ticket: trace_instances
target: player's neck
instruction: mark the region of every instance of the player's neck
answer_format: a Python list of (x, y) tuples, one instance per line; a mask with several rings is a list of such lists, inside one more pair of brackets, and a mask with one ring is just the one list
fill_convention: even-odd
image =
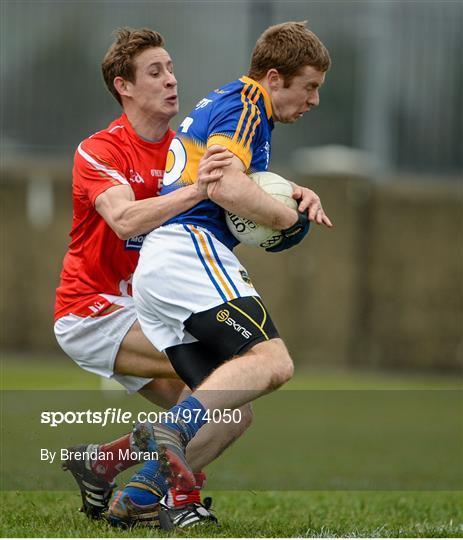
[(169, 120), (163, 117), (159, 117), (159, 115), (147, 115), (146, 112), (139, 110), (134, 110), (126, 109), (125, 112), (128, 119), (132, 127), (139, 137), (150, 142), (156, 142), (161, 140), (165, 135), (169, 127)]

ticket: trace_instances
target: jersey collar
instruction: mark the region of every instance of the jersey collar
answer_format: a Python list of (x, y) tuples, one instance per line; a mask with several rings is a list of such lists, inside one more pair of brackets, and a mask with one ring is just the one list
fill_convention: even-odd
[(267, 118), (270, 119), (272, 116), (272, 106), (270, 98), (267, 91), (266, 90), (261, 84), (247, 76), (243, 76), (239, 79), (243, 82), (247, 84), (251, 84), (257, 86), (261, 92), (264, 100), (265, 109), (266, 109)]

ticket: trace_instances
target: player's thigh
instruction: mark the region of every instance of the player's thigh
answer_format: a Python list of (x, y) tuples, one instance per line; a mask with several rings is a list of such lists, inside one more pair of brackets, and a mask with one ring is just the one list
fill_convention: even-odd
[(115, 359), (114, 372), (120, 374), (126, 374), (152, 378), (176, 378), (177, 375), (169, 360), (164, 354), (157, 350), (151, 342), (146, 338), (141, 329), (140, 324), (137, 319), (130, 328), (121, 343)]
[[(257, 296), (244, 296), (229, 301), (207, 310), (192, 314), (185, 322), (185, 328), (201, 343), (210, 349), (219, 357), (223, 359), (228, 359), (241, 355), (253, 349), (260, 344), (267, 344), (266, 348), (276, 354), (282, 354), (286, 349), (270, 316), (261, 298)], [(262, 346), (256, 349), (261, 350)]]
[(227, 360), (228, 358), (215, 351), (208, 348), (201, 342), (197, 341), (191, 343), (185, 343), (167, 348), (166, 352), (174, 368), (180, 377), (190, 389), (195, 389), (217, 368)]
[[(228, 362), (235, 365), (239, 364), (238, 372), (235, 371), (231, 379), (230, 365), (220, 372), (221, 382), (224, 388), (245, 390), (265, 388), (269, 390), (276, 389), (293, 377), (294, 368), (292, 360), (284, 343), (279, 337), (278, 333), (261, 299), (257, 297), (244, 297), (228, 302), (210, 310), (194, 314), (184, 323), (190, 333), (196, 337), (201, 345), (207, 345), (208, 349), (214, 351), (216, 357), (228, 359)], [(219, 383), (216, 377), (215, 384)]]
[(142, 330), (138, 318), (130, 328), (126, 335), (121, 343), (120, 350), (125, 352), (132, 353), (144, 356), (148, 358), (164, 358), (165, 356), (162, 352), (158, 351), (151, 342), (147, 339)]
[(251, 361), (254, 359), (265, 359), (265, 364), (270, 366), (270, 364), (274, 367), (276, 371), (282, 372), (282, 376), (288, 379), (292, 377), (293, 371), (293, 361), (287, 348), (284, 342), (281, 338), (276, 337), (269, 340), (259, 342), (254, 345), (243, 354), (243, 356), (247, 356)]
[(168, 409), (189, 395), (191, 392), (180, 379), (156, 379), (151, 381), (141, 389), (138, 391), (142, 396), (151, 402), (164, 408)]

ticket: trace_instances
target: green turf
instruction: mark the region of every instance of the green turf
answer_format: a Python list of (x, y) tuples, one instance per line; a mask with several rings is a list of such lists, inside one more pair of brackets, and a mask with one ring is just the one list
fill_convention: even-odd
[[(430, 493), (362, 492), (230, 492), (209, 493), (214, 497), (214, 505), (220, 518), (221, 527), (201, 526), (184, 532), (176, 531), (175, 536), (182, 537), (397, 537), (460, 537), (463, 533), (463, 496), (457, 493), (441, 492)], [(170, 535), (156, 530), (137, 528), (129, 532), (109, 528), (105, 523), (89, 521), (83, 514), (77, 512), (78, 496), (71, 493), (23, 493), (3, 493), (2, 500), (3, 517), (0, 532), (4, 537), (153, 537)]]
[[(220, 528), (202, 526), (186, 532), (177, 531), (171, 536), (198, 537), (355, 537), (463, 537), (463, 493), (457, 491), (235, 491), (205, 491), (214, 498), (214, 507), (222, 524)], [(343, 372), (312, 371), (298, 375), (287, 387), (289, 396), (266, 397), (256, 403), (255, 427), (210, 468), (210, 486), (214, 488), (231, 479), (249, 486), (259, 484), (259, 467), (270, 468), (281, 475), (281, 488), (285, 487), (285, 461), (273, 458), (270, 452), (271, 438), (263, 438), (273, 418), (283, 424), (285, 419), (280, 404), (300, 403), (301, 390), (394, 389), (444, 389), (461, 388), (461, 379), (446, 377)], [(109, 528), (105, 523), (88, 521), (85, 516), (76, 510), (81, 500), (75, 491), (6, 491), (1, 493), (1, 516), (0, 535), (7, 537), (142, 537), (164, 536), (158, 531), (138, 529), (129, 532)], [(348, 411), (334, 400), (320, 418), (316, 410), (312, 412), (310, 428), (301, 441), (306, 453), (293, 453), (291, 467), (301, 471), (301, 477), (315, 475), (322, 484), (330, 483), (330, 463), (334, 462), (339, 471), (346, 476), (364, 466), (359, 452), (357, 464), (354, 459), (355, 445), (347, 451), (348, 435), (356, 427), (346, 423), (359, 406), (358, 414), (367, 419), (376, 411), (363, 411), (362, 403), (353, 403)], [(4, 359), (1, 374), (2, 389), (100, 389), (100, 379), (77, 368), (66, 358), (32, 358), (16, 355)], [(446, 453), (437, 445), (434, 454), (427, 454), (424, 440), (411, 431), (405, 445), (410, 450), (408, 463), (397, 463), (397, 469), (407, 482), (415, 481), (430, 482), (425, 473), (426, 459), (459, 455)], [(8, 443), (15, 434), (8, 431), (11, 425), (34, 426), (35, 419), (28, 418), (26, 413), (31, 410), (27, 402), (9, 410), (2, 442), (2, 461), (21, 456), (14, 464), (23, 470), (28, 448), (22, 448), (19, 454)], [(433, 403), (423, 403), (424, 413), (432, 418), (429, 440), (451, 441), (452, 423)], [(371, 434), (371, 445), (378, 441), (381, 447), (388, 442), (382, 430)], [(389, 472), (375, 466), (370, 474), (376, 474), (379, 482), (383, 483)], [(408, 424), (398, 404), (391, 417)], [(453, 469), (442, 461), (442, 474), (452, 475)], [(73, 437), (73, 429), (63, 430), (52, 433)], [(268, 450), (259, 456), (257, 449), (259, 442)], [(445, 409), (451, 403), (435, 401)], [(307, 398), (316, 405), (313, 391)], [(454, 477), (461, 477), (461, 470), (455, 470)], [(44, 393), (53, 403), (53, 394)], [(70, 393), (69, 409), (73, 409)], [(141, 398), (127, 398), (138, 402)], [(344, 398), (339, 392), (336, 399)], [(446, 482), (453, 483), (449, 475)]]

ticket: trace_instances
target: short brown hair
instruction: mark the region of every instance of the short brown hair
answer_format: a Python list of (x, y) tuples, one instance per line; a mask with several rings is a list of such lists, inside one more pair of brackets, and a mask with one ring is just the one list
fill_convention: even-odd
[(114, 31), (115, 40), (108, 50), (103, 59), (102, 64), (102, 72), (107, 88), (119, 103), (122, 104), (121, 97), (115, 88), (113, 82), (115, 77), (119, 76), (131, 82), (135, 81), (134, 57), (146, 49), (152, 47), (163, 47), (165, 42), (161, 34), (148, 28), (135, 29), (127, 27), (123, 27)]
[(252, 54), (249, 75), (253, 80), (261, 80), (270, 69), (275, 68), (284, 78), (285, 86), (289, 85), (292, 80), (304, 66), (311, 66), (322, 72), (326, 72), (332, 63), (326, 48), (317, 36), (306, 27), (307, 20), (300, 22), (287, 22), (272, 26), (266, 29), (258, 39)]

